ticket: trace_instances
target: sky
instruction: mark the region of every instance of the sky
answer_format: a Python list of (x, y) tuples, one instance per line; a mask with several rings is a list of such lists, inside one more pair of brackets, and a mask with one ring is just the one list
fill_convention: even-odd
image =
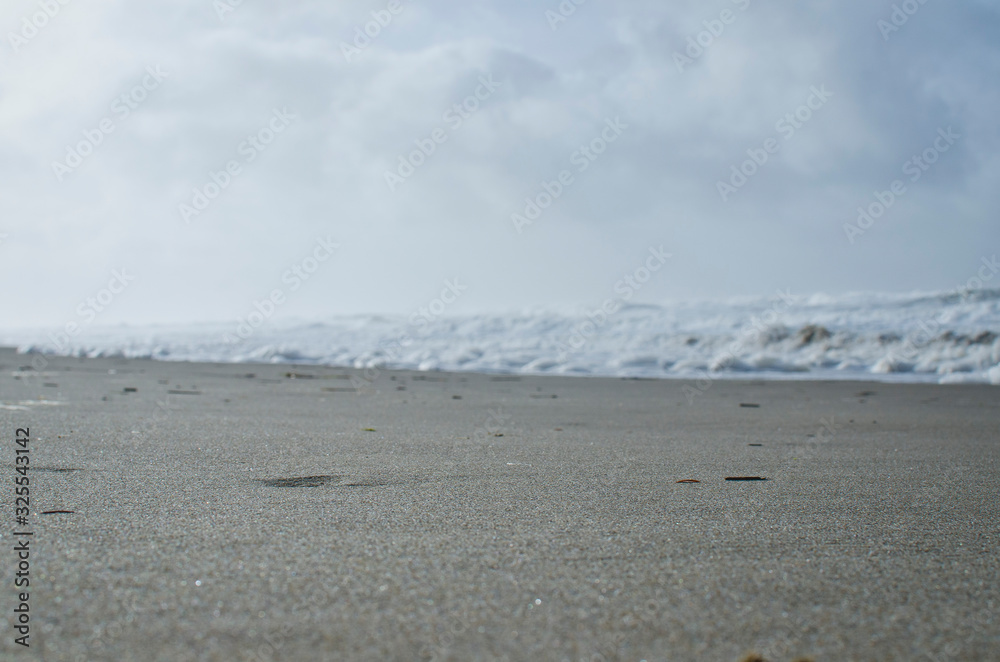
[(644, 302), (825, 292), (948, 290), (968, 281), (1000, 244), (1000, 2), (821, 0), (813, 2), (600, 0), (447, 2), (431, 0), (369, 0), (349, 3), (246, 0), (94, 1), (6, 0), (0, 34), (0, 327), (14, 328), (82, 321), (117, 325), (238, 320), (259, 304), (275, 318), (308, 319), (359, 313), (409, 314), (447, 292), (449, 315), (595, 305), (613, 295), (619, 279), (642, 272), (653, 251), (669, 256), (636, 296)]

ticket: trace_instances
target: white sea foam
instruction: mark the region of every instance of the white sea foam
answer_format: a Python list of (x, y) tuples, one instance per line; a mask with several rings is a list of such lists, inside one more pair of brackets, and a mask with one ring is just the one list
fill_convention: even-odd
[(888, 381), (1000, 383), (1000, 289), (979, 291), (904, 295), (872, 294), (788, 296), (720, 302), (681, 302), (658, 305), (624, 305), (611, 315), (546, 311), (450, 317), (415, 326), (404, 316), (347, 316), (306, 323), (274, 323), (257, 328), (249, 338), (232, 343), (234, 324), (87, 328), (70, 339), (39, 330), (0, 332), (0, 344), (19, 346), (20, 351), (90, 356), (117, 356), (196, 361), (295, 363), (404, 369), (670, 378), (711, 376), (786, 379), (870, 379)]

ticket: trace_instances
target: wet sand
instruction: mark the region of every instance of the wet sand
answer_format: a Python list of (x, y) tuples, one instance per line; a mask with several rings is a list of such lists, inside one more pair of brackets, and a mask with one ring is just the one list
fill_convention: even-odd
[[(824, 382), (676, 381), (381, 372), (368, 382), (360, 371), (281, 365), (221, 365), (48, 357), (42, 370), (28, 369), (33, 357), (0, 349), (0, 466), (8, 494), (0, 562), (6, 587), (0, 606), (14, 622), (14, 428), (31, 428), (31, 649), (17, 647), (9, 625), (0, 644), (2, 659), (87, 660), (734, 660), (754, 650), (769, 660), (1000, 660), (998, 540), (1000, 392), (996, 387)], [(733, 476), (760, 476), (765, 481), (725, 481)]]

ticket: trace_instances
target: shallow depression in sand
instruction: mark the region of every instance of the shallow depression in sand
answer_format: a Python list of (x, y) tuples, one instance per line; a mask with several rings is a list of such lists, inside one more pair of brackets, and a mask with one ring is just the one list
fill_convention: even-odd
[(339, 484), (344, 476), (330, 475), (315, 475), (317, 476), (294, 477), (284, 478), (264, 479), (260, 481), (263, 485), (270, 487), (296, 488), (305, 487), (316, 487), (329, 484)]

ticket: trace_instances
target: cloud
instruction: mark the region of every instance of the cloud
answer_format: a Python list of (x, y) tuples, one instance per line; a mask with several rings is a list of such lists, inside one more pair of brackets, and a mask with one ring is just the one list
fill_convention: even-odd
[[(5, 325), (58, 323), (116, 267), (135, 270), (137, 283), (108, 313), (107, 321), (233, 320), (320, 236), (334, 235), (344, 249), (281, 313), (306, 317), (355, 312), (409, 312), (451, 276), (470, 283), (462, 310), (503, 310), (528, 306), (594, 302), (648, 244), (666, 244), (676, 257), (670, 274), (642, 294), (647, 299), (768, 293), (779, 286), (804, 291), (945, 289), (960, 281), (998, 237), (997, 128), (1000, 17), (993, 3), (926, 3), (886, 40), (876, 23), (891, 16), (893, 2), (830, 2), (779, 6), (756, 2), (584, 3), (553, 31), (544, 13), (559, 4), (402, 2), (400, 11), (349, 61), (342, 48), (387, 8), (388, 1), (346, 6), (301, 0), (276, 7), (244, 2), (220, 19), (210, 0), (136, 4), (105, 0), (66, 5), (15, 52), (9, 42), (0, 62), (0, 147), (7, 157), (0, 167), (0, 273)], [(862, 239), (851, 245), (842, 231), (874, 193), (900, 177), (903, 164), (949, 126), (963, 136)], [(573, 169), (578, 181), (528, 231), (517, 235), (510, 217), (563, 169)], [(728, 201), (721, 201), (716, 185), (770, 137), (781, 147)], [(189, 224), (177, 208), (235, 159), (242, 173)], [(402, 186), (390, 191), (384, 174), (440, 127), (448, 136)], [(51, 166), (108, 116), (116, 128), (60, 183)], [(141, 82), (149, 66), (161, 66), (170, 76), (125, 118), (116, 118), (111, 105)], [(582, 173), (570, 159), (616, 117), (630, 128)], [(824, 84), (834, 96), (786, 141), (775, 125)], [(297, 119), (249, 162), (239, 147), (265, 127), (275, 109), (291, 110)], [(501, 85), (455, 128), (444, 118), (489, 75)], [(39, 5), (18, 0), (1, 27), (17, 35)], [(724, 27), (681, 72), (676, 58), (699, 33), (718, 29)]]

